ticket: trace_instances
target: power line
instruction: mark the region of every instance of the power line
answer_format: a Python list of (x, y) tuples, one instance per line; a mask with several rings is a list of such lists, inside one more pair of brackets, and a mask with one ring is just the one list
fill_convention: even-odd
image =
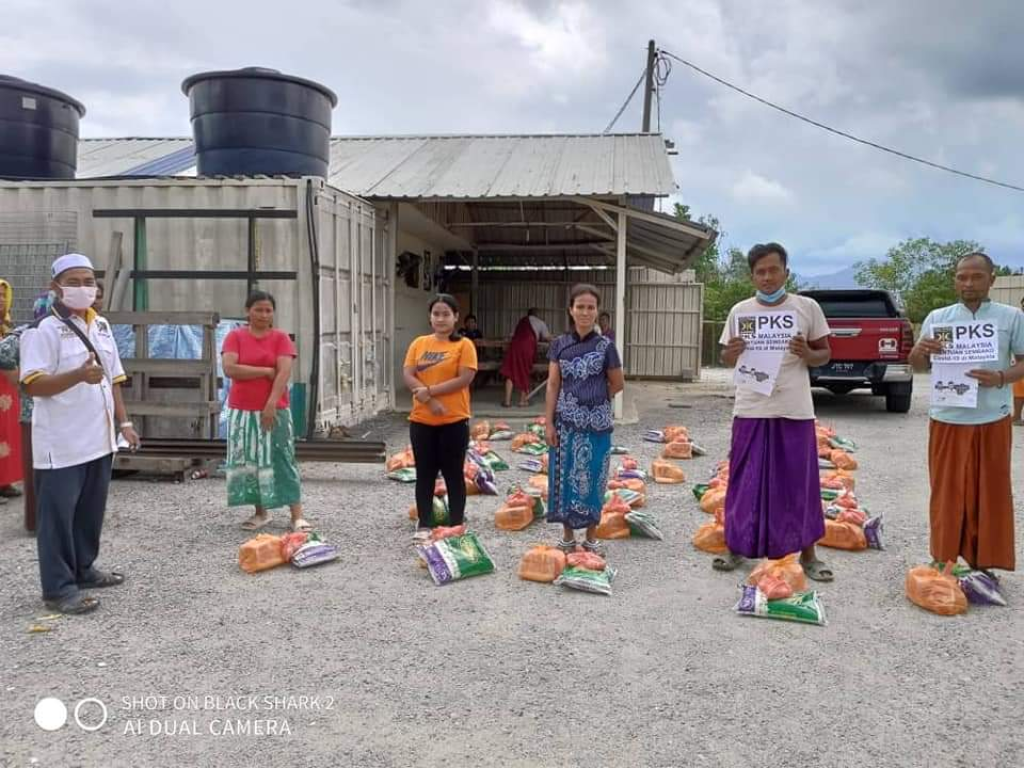
[(780, 106), (743, 89), (662, 48), (660, 52), (710, 79), (762, 104), (804, 122), (839, 136), (911, 161), (960, 176), (1020, 192), (1024, 192), (1024, 187), (969, 173), (925, 159), (870, 141), (831, 127)]
[(646, 76), (646, 66), (641, 73), (640, 77), (625, 101), (611, 121), (602, 133), (609, 133), (630, 103)]

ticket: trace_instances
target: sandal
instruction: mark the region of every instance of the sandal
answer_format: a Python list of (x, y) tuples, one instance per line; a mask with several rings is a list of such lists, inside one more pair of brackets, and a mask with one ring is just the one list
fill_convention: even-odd
[(313, 530), (313, 526), (306, 520), (300, 517), (299, 519), (292, 521), (292, 530), (295, 532), (309, 532)]
[(263, 515), (261, 516), (255, 514), (241, 524), (242, 530), (253, 531), (261, 529), (270, 523), (271, 517), (269, 514)]
[(712, 562), (712, 566), (714, 570), (724, 572), (731, 572), (737, 568), (745, 562), (745, 558), (732, 552), (727, 552), (725, 556), (715, 557)]
[(604, 548), (600, 541), (596, 540), (585, 540), (582, 545), (585, 551), (604, 557)]
[(71, 597), (57, 600), (44, 600), (44, 604), (48, 609), (62, 614), (75, 615), (80, 615), (92, 612), (99, 606), (99, 601), (97, 598), (84, 595), (79, 593)]
[(830, 568), (821, 561), (816, 559), (812, 561), (800, 562), (807, 577), (818, 582), (829, 582), (833, 581), (834, 575)]
[(573, 553), (575, 550), (577, 545), (575, 539), (569, 540), (563, 540), (558, 541), (557, 548), (567, 555)]
[(116, 586), (123, 584), (125, 580), (124, 574), (114, 571), (110, 572), (94, 571), (94, 575), (92, 579), (86, 582), (79, 582), (78, 587), (85, 589), (104, 588)]
[(11, 498), (17, 498), (23, 495), (22, 491), (12, 485), (8, 485), (0, 489), (0, 497)]
[(413, 536), (413, 545), (424, 545), (430, 542), (431, 536), (431, 530), (424, 528), (422, 529), (417, 529)]

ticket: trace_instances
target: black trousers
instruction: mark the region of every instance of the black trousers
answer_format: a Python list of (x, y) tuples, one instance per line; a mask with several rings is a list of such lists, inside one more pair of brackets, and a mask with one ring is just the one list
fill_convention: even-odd
[(440, 426), (432, 426), (414, 422), (410, 422), (410, 438), (416, 465), (417, 478), (416, 485), (416, 502), (420, 528), (433, 528), (432, 507), (436, 480), (439, 471), (447, 485), (451, 525), (463, 524), (466, 499), (464, 465), (469, 439), (469, 420), (454, 423)]

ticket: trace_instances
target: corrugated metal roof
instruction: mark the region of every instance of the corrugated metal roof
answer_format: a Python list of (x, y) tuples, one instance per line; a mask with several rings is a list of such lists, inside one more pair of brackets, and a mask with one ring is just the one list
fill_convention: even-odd
[[(330, 185), (364, 197), (380, 199), (472, 199), (561, 197), (570, 196), (669, 195), (676, 190), (663, 138), (657, 134), (612, 134), (604, 135), (511, 135), (336, 137), (331, 142)], [(149, 173), (183, 174), (195, 169), (188, 152), (192, 142), (186, 138), (152, 139), (130, 138), (122, 139), (87, 139), (80, 141), (78, 178)]]

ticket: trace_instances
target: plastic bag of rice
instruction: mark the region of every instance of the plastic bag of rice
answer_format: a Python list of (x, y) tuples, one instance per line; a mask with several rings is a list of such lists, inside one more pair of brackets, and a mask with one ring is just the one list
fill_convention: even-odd
[(824, 609), (815, 591), (799, 593), (787, 598), (769, 600), (764, 593), (755, 586), (746, 585), (741, 587), (742, 595), (734, 610), (741, 615), (775, 619), (820, 625), (824, 626), (827, 622)]
[(478, 539), (475, 533), (469, 532), (462, 536), (452, 537), (418, 548), (419, 557), (424, 561), (430, 574), (436, 585), (443, 585), (455, 581), (491, 573), (495, 570), (494, 562)]
[(660, 540), (664, 540), (664, 536), (660, 529), (657, 525), (654, 517), (649, 512), (639, 511), (633, 511), (626, 514), (625, 518), (630, 528), (633, 535)]
[(616, 570), (607, 565), (604, 570), (597, 571), (576, 567), (566, 567), (561, 574), (553, 583), (558, 586), (581, 591), (604, 595), (611, 595), (611, 586), (616, 574)]

